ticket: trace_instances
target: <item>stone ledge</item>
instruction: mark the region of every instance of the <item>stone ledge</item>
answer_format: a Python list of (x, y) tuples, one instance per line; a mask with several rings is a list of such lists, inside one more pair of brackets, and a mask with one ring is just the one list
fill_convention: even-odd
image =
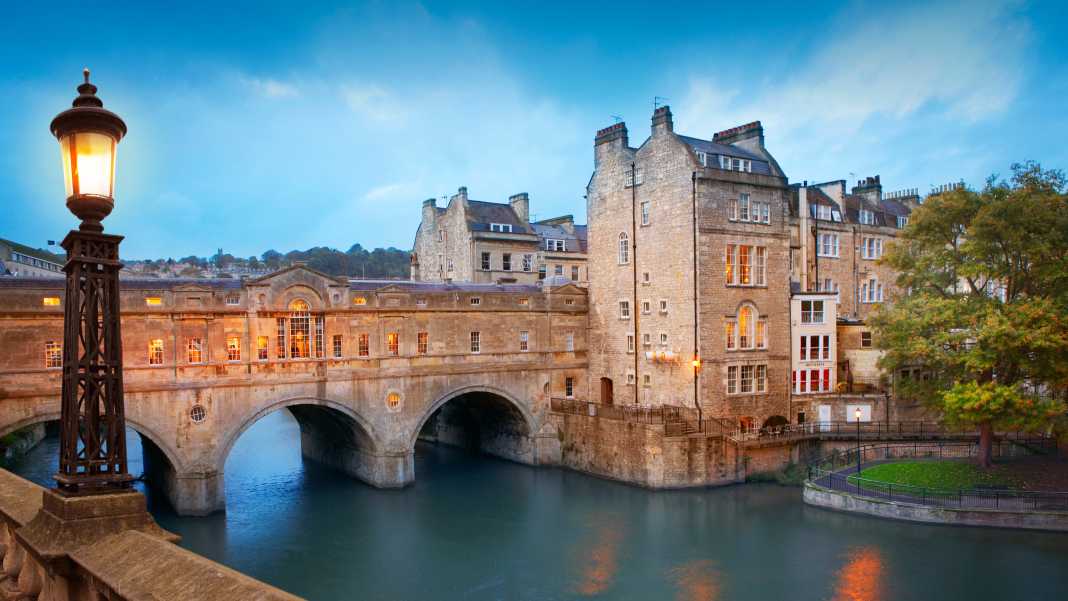
[(42, 506), (42, 494), (45, 489), (6, 470), (0, 468), (0, 516), (12, 522), (14, 526), (19, 527), (29, 523), (40, 510)]
[(97, 589), (104, 587), (112, 594), (107, 598), (119, 598), (127, 600), (212, 601), (234, 600), (266, 601), (271, 600), (288, 601), (300, 598), (270, 586), (160, 539), (138, 531), (125, 531), (102, 539), (70, 554), (72, 562), (86, 573), (90, 574)]
[(878, 499), (826, 488), (806, 481), (803, 492), (803, 500), (806, 504), (827, 509), (876, 517), (932, 524), (1008, 528), (1068, 532), (1068, 512), (1038, 511), (1033, 512), (989, 509), (964, 509), (937, 507)]

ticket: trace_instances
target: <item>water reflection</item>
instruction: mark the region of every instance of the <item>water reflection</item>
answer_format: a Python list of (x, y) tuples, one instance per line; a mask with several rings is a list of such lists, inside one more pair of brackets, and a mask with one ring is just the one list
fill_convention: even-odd
[(617, 517), (607, 516), (606, 522), (595, 526), (595, 533), (588, 548), (584, 549), (580, 559), (581, 571), (575, 589), (581, 596), (593, 596), (602, 594), (613, 585), (618, 568), (620, 544), (624, 537), (622, 520)]
[(676, 601), (714, 601), (719, 598), (720, 588), (720, 576), (712, 560), (693, 560), (669, 571), (669, 578), (677, 588)]
[(864, 547), (850, 550), (848, 562), (838, 573), (837, 586), (834, 597), (834, 601), (879, 601), (882, 597), (882, 589), (884, 574), (884, 563), (879, 551), (873, 547)]

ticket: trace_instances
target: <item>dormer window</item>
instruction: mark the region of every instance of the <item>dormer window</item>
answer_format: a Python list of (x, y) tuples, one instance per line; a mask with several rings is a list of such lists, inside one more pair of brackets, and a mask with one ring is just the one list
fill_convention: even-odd
[(752, 161), (748, 159), (737, 158), (723, 155), (720, 155), (720, 168), (724, 170), (731, 171), (752, 172)]
[(866, 209), (860, 209), (859, 214), (860, 224), (875, 225), (874, 212)]
[(547, 251), (564, 252), (566, 248), (565, 240), (555, 239), (546, 239), (546, 244), (545, 248)]
[(512, 224), (490, 223), (490, 230), (493, 232), (512, 233)]
[(696, 151), (696, 156), (698, 161), (701, 166), (707, 166), (708, 162), (708, 156), (706, 152)]
[(904, 229), (908, 224), (908, 216), (897, 216), (897, 227), (900, 229)]
[(812, 205), (811, 208), (812, 216), (817, 219), (825, 221), (841, 222), (842, 221), (840, 212), (835, 208), (829, 205), (824, 205)]

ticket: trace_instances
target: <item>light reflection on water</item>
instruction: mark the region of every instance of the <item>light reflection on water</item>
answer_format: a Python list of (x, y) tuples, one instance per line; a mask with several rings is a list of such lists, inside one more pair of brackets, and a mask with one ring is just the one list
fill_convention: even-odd
[(834, 597), (834, 601), (880, 601), (882, 597), (883, 560), (878, 549), (871, 547), (864, 547), (850, 550), (848, 562), (838, 573), (837, 586)]
[(719, 581), (720, 577), (712, 560), (693, 560), (669, 571), (671, 580), (677, 588), (676, 601), (715, 601), (719, 598), (720, 590)]
[[(419, 447), (416, 460), (416, 485), (403, 490), (377, 490), (300, 458), (298, 425), (287, 411), (278, 411), (255, 424), (236, 443), (226, 465), (227, 512), (203, 518), (180, 518), (149, 491), (150, 508), (162, 526), (183, 535), (182, 546), (310, 599), (491, 601), (504, 600), (543, 601), (601, 599), (641, 601), (676, 599), (682, 601), (793, 599), (801, 600), (1068, 599), (1068, 535), (914, 525), (835, 513), (803, 506), (798, 489), (765, 484), (656, 493), (563, 470), (531, 468), (441, 447)], [(47, 486), (55, 470), (58, 441), (51, 437), (13, 468), (16, 472)], [(129, 437), (131, 472), (141, 472), (139, 438)]]

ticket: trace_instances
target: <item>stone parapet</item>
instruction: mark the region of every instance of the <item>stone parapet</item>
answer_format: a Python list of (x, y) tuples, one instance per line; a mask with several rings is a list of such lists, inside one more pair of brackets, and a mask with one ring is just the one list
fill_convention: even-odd
[(174, 544), (179, 537), (160, 528), (147, 512), (144, 496), (134, 491), (69, 498), (0, 469), (0, 598), (43, 601), (145, 600), (152, 601), (295, 600), (299, 598), (199, 556)]

